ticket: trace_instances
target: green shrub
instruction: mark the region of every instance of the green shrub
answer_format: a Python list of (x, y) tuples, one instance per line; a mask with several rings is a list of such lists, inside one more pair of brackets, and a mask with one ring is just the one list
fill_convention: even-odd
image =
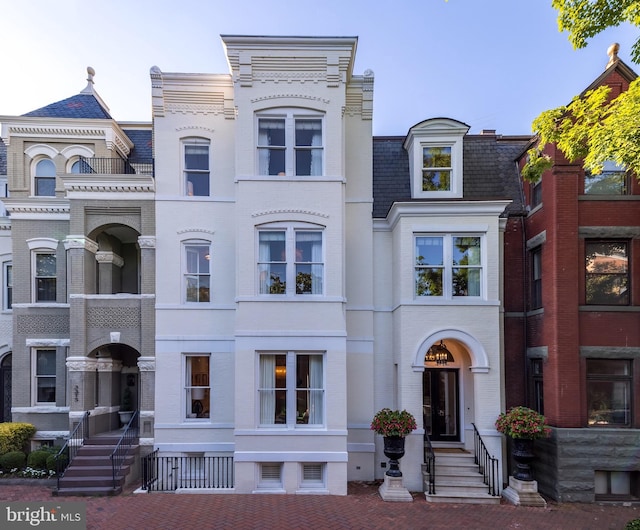
[(25, 450), (30, 439), (32, 438), (36, 431), (35, 427), (33, 425), (26, 423), (18, 423), (9, 422), (5, 423), (0, 423), (0, 456), (13, 451), (21, 451)]
[(625, 527), (625, 530), (640, 530), (640, 519), (635, 519), (628, 522)]
[[(51, 471), (57, 472), (56, 465), (56, 461), (55, 459), (58, 452), (51, 454), (50, 453), (46, 460), (46, 468)], [(59, 470), (62, 471), (65, 469), (68, 463), (68, 454), (64, 453), (60, 457), (59, 466)]]
[(47, 465), (47, 458), (51, 455), (51, 451), (39, 449), (41, 450), (32, 451), (27, 458), (27, 465), (32, 468), (39, 469), (46, 469)]
[(15, 470), (20, 470), (24, 468), (26, 464), (26, 454), (21, 451), (12, 451), (0, 456), (0, 466), (4, 472), (11, 472)]

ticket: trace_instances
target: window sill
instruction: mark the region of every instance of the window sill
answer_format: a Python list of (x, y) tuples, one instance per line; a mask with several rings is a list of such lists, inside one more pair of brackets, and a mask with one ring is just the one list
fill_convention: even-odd
[(579, 201), (636, 201), (640, 200), (640, 195), (579, 195), (578, 198)]
[(640, 312), (640, 306), (619, 306), (597, 305), (582, 305), (577, 309), (581, 312)]

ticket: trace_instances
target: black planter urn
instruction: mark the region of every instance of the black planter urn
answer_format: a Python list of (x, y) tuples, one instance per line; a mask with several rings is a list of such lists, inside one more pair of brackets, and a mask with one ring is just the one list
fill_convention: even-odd
[(535, 458), (533, 447), (534, 439), (514, 438), (512, 440), (512, 454), (516, 464), (515, 469), (513, 473), (513, 477), (522, 481), (534, 481), (530, 464)]
[(384, 453), (387, 458), (389, 458), (389, 468), (386, 472), (386, 475), (393, 477), (402, 477), (402, 473), (399, 468), (398, 460), (404, 456), (405, 452), (405, 438), (398, 436), (388, 436), (384, 438)]

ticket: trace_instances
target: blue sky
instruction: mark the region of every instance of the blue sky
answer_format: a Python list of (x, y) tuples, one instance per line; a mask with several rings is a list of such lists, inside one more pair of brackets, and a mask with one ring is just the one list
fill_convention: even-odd
[(154, 65), (167, 72), (229, 73), (220, 38), (220, 34), (358, 36), (355, 74), (371, 69), (375, 75), (373, 128), (376, 135), (405, 135), (411, 126), (427, 118), (443, 116), (469, 123), (472, 133), (494, 128), (500, 134), (529, 134), (532, 120), (542, 111), (568, 102), (602, 72), (607, 62), (606, 48), (613, 42), (621, 43), (620, 57), (639, 73), (640, 67), (631, 63), (629, 53), (638, 29), (628, 26), (610, 29), (591, 40), (586, 50), (573, 50), (565, 34), (557, 32), (557, 12), (550, 7), (551, 0), (343, 0), (273, 0), (269, 2), (250, 0), (109, 0), (0, 0), (3, 52), (0, 61), (0, 115), (19, 115), (78, 93), (86, 84), (86, 66), (96, 69), (95, 88), (120, 121), (151, 120), (149, 68)]

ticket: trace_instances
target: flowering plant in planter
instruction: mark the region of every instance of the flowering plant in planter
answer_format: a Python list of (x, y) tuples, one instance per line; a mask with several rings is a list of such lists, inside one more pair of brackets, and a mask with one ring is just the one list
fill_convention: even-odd
[(549, 437), (551, 430), (547, 424), (544, 416), (529, 408), (521, 406), (510, 408), (506, 413), (501, 413), (495, 423), (496, 429), (501, 433), (514, 439), (535, 439)]
[(385, 437), (393, 436), (404, 437), (417, 428), (416, 420), (412, 414), (405, 410), (392, 410), (388, 408), (384, 408), (376, 413), (371, 424), (370, 429)]

